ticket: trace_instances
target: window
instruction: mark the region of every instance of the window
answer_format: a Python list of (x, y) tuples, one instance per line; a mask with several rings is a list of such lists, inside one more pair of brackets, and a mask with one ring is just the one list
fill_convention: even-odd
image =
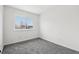
[(15, 29), (32, 29), (33, 27), (32, 20), (33, 19), (24, 17), (16, 16), (16, 17)]

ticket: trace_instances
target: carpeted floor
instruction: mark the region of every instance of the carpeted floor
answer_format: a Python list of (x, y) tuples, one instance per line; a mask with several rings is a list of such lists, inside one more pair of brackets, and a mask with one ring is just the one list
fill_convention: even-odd
[(79, 54), (79, 52), (69, 49), (59, 45), (57, 45), (48, 41), (38, 38), (36, 39), (26, 41), (13, 44), (9, 45), (7, 45), (4, 47), (3, 54)]

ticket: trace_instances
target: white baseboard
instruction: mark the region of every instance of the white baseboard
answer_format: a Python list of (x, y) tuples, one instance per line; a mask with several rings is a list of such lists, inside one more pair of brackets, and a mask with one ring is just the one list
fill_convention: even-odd
[(49, 40), (45, 38), (41, 37), (43, 39), (56, 44), (67, 48), (75, 51), (79, 52), (79, 50), (75, 49), (63, 44), (54, 42), (54, 41)]

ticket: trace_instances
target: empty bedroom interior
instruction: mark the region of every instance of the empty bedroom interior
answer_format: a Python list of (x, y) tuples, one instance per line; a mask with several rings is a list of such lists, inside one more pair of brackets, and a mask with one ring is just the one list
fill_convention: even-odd
[[(79, 6), (75, 5), (70, 5), (72, 6), (68, 5), (4, 5), (6, 6), (0, 5), (0, 52), (3, 54), (78, 54), (79, 52)], [(15, 24), (21, 23), (21, 25), (22, 27), (15, 28), (16, 25)], [(27, 22), (27, 26), (26, 24)], [(18, 24), (17, 26), (19, 26)]]

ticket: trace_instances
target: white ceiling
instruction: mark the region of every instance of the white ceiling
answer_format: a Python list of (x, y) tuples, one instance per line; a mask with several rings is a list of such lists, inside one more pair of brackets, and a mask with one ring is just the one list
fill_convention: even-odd
[(48, 5), (9, 5), (12, 7), (16, 8), (27, 11), (38, 14), (40, 14), (49, 9), (54, 6)]

